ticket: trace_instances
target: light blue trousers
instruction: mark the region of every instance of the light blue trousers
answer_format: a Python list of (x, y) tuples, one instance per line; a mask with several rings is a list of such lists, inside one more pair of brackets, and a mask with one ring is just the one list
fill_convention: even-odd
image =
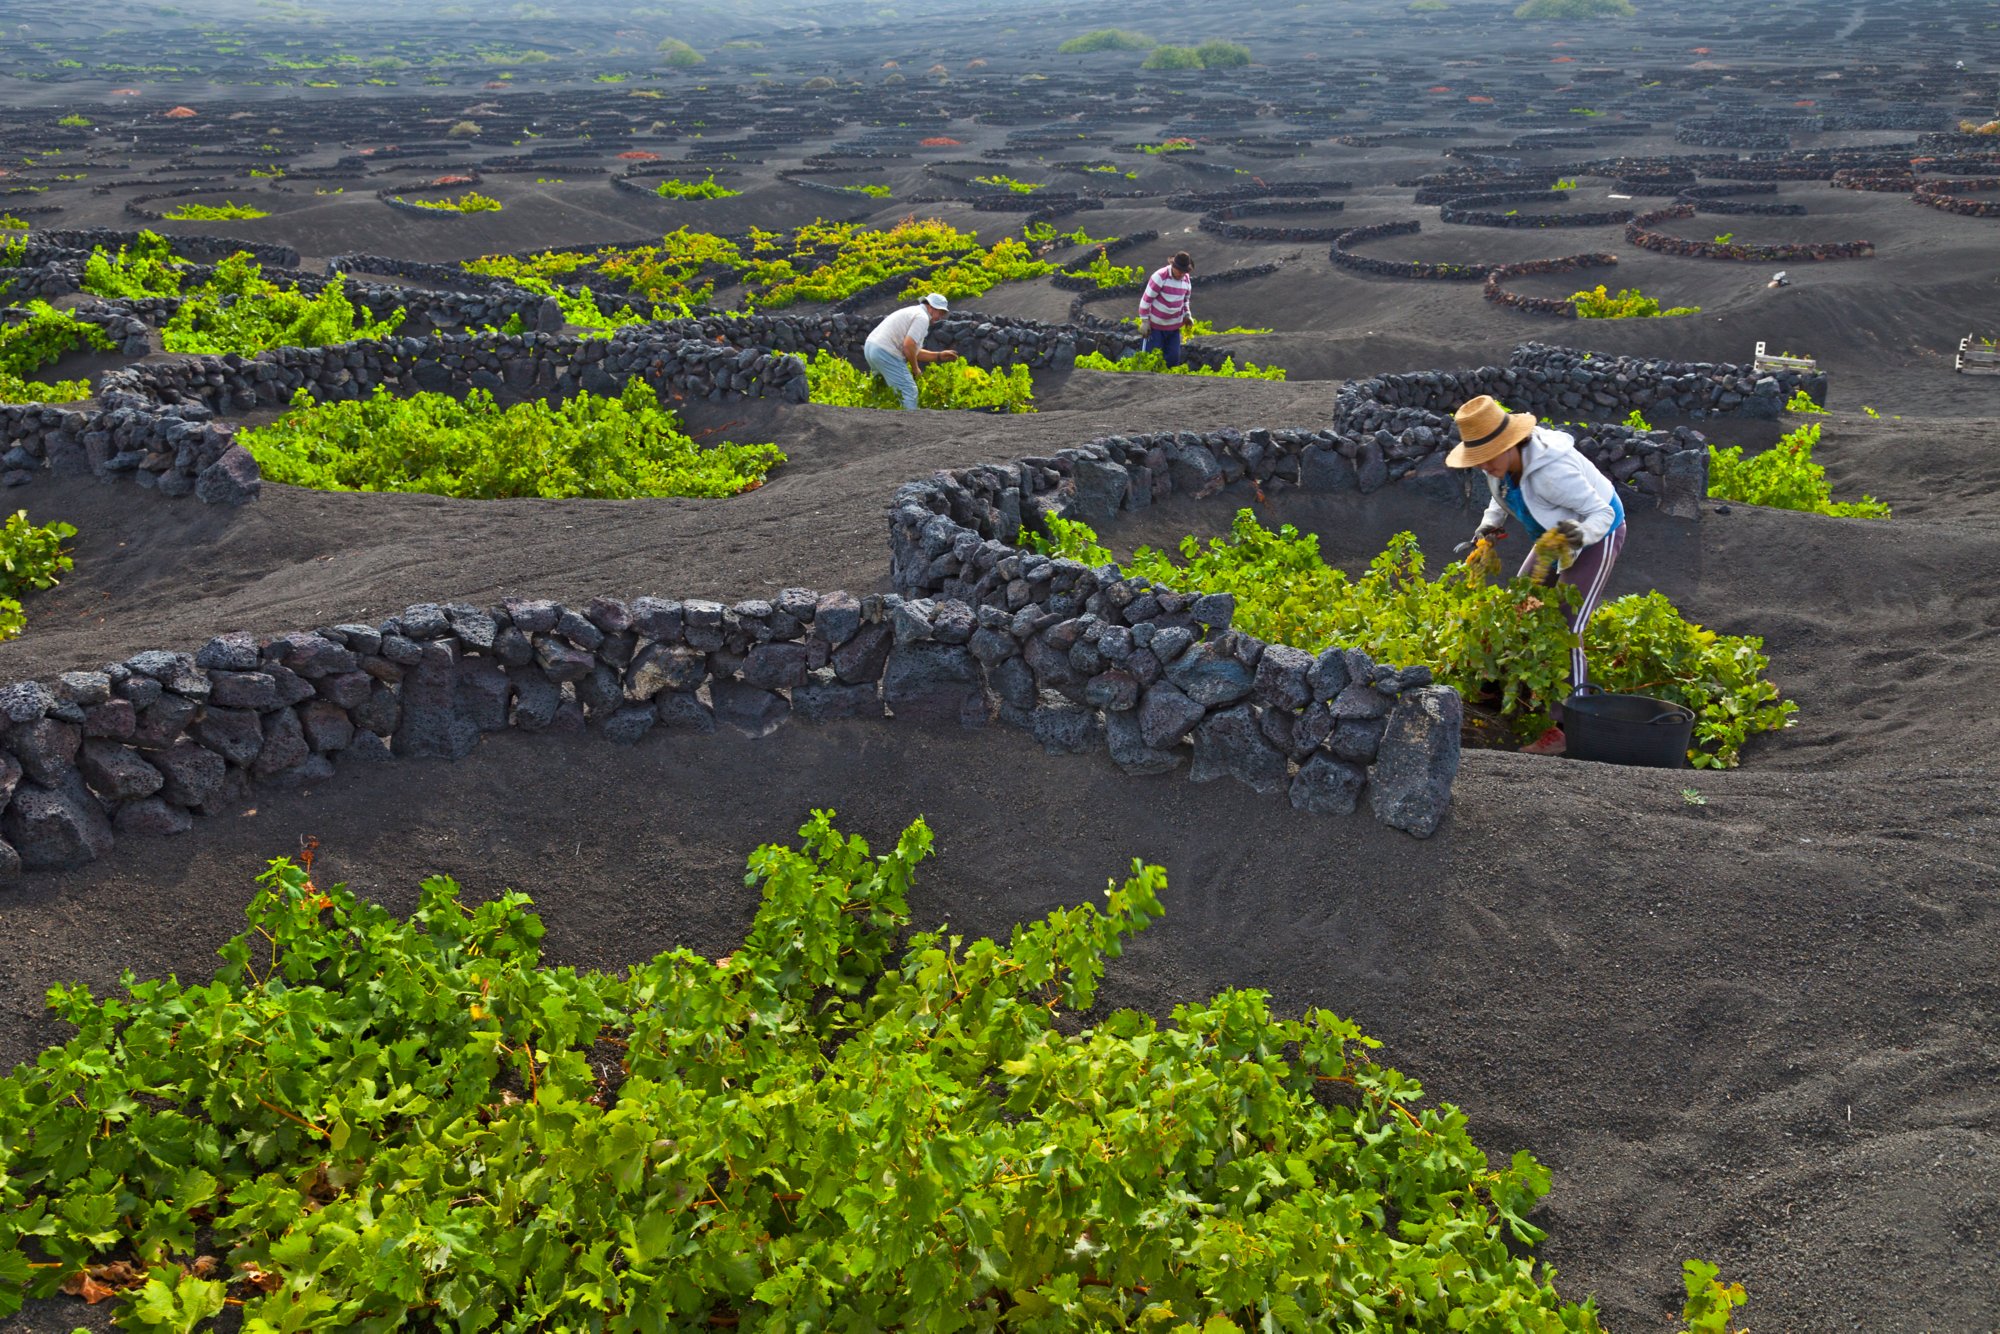
[(918, 405), (918, 386), (909, 366), (899, 354), (874, 346), (864, 346), (865, 358), (870, 368), (880, 375), (900, 396), (904, 410), (915, 410)]

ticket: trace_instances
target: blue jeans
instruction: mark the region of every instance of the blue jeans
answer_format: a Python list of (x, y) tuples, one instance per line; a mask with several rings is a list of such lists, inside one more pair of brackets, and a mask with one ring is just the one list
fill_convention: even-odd
[(1155, 326), (1145, 337), (1141, 352), (1156, 350), (1161, 351), (1166, 365), (1171, 368), (1180, 366), (1183, 360), (1182, 345), (1182, 327), (1164, 329)]
[(904, 410), (915, 410), (918, 405), (918, 386), (907, 362), (897, 353), (872, 345), (864, 345), (864, 354), (869, 367), (883, 378), (900, 396)]

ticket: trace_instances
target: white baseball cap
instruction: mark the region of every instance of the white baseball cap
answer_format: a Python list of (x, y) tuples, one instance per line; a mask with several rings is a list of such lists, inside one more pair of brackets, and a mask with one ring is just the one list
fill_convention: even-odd
[(932, 292), (923, 298), (924, 304), (939, 311), (945, 311), (949, 309), (947, 298), (941, 293)]

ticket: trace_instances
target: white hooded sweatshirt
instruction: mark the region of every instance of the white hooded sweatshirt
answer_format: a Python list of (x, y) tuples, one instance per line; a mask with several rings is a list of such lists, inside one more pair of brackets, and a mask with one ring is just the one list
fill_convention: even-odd
[[(1521, 446), (1523, 468), (1518, 487), (1531, 525), (1539, 527), (1532, 538), (1566, 520), (1578, 524), (1584, 546), (1594, 545), (1625, 521), (1624, 508), (1615, 486), (1595, 465), (1577, 450), (1571, 435), (1538, 424)], [(1504, 528), (1515, 515), (1506, 502), (1508, 478), (1487, 476), (1491, 500), (1481, 520), (1482, 527)]]

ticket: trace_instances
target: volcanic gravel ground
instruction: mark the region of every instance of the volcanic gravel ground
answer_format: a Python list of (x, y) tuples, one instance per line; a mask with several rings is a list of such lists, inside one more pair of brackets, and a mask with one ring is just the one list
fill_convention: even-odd
[[(944, 849), (916, 901), (917, 920), (991, 932), (1089, 892), (1136, 854), (1170, 868), (1169, 915), (1118, 969), (1106, 1002), (1159, 1010), (1226, 985), (1269, 987), (1287, 1013), (1317, 1003), (1358, 1017), (1433, 1094), (1465, 1105), (1491, 1149), (1533, 1148), (1557, 1172), (1544, 1255), (1631, 1328), (1668, 1310), (1680, 1257), (1710, 1256), (1754, 1283), (1769, 1326), (1829, 1329), (1878, 1296), (1877, 1280), (1839, 1257), (1891, 1248), (1932, 1329), (1974, 1329), (1992, 1305), (1991, 1197), (2000, 1175), (1993, 1125), (1997, 830), (1989, 771), (2000, 716), (1979, 702), (2000, 663), (2000, 476), (1962, 441), (1991, 435), (1991, 424), (1840, 417), (1821, 448), (1845, 493), (1864, 488), (1899, 508), (1891, 523), (1831, 520), (1736, 505), (1689, 525), (1640, 510), (1614, 593), (1659, 586), (1714, 629), (1765, 634), (1775, 677), (1802, 708), (1798, 727), (1750, 746), (1745, 768), (1724, 774), (1640, 772), (1469, 752), (1445, 831), (1419, 844), (1360, 820), (1322, 822), (1227, 785), (1125, 777), (1102, 759), (1048, 758), (1011, 731), (936, 735), (905, 726), (792, 727), (765, 741), (673, 737), (625, 751), (584, 741), (492, 736), (470, 760), (346, 772), (316, 793), (260, 795), (255, 815), (207, 823), (177, 841), (129, 841), (100, 866), (10, 890), (0, 920), (20, 951), (0, 968), (9, 1061), (60, 1037), (39, 1009), (47, 985), (75, 978), (110, 987), (121, 969), (200, 976), (235, 925), (254, 869), (317, 835), (327, 875), (406, 907), (422, 874), (445, 870), (482, 896), (512, 886), (536, 895), (561, 960), (615, 967), (678, 943), (726, 953), (750, 916), (739, 859), (828, 804), (874, 839), (923, 813)], [(9, 672), (46, 671), (159, 643), (195, 646), (216, 629), (380, 615), (418, 596), (668, 591), (748, 597), (789, 583), (880, 587), (883, 498), (896, 482), (938, 466), (1041, 451), (1106, 430), (1302, 419), (1330, 385), (1198, 383), (1078, 373), (1041, 415), (1010, 418), (747, 407), (739, 437), (782, 436), (795, 459), (766, 489), (730, 502), (490, 503), (268, 490), (233, 515), (84, 481), (34, 484), (88, 535), (121, 533), (122, 549), (84, 538), (76, 574), (37, 604), (35, 631), (0, 650)], [(1281, 497), (1264, 514), (1321, 533), (1330, 559), (1356, 569), (1397, 529), (1415, 528), (1437, 559), (1474, 521), (1467, 508), (1392, 488), (1371, 497)], [(1224, 528), (1241, 489), (1207, 502), (1174, 501), (1108, 530), (1120, 547)]]
[[(939, 838), (913, 898), (916, 923), (987, 933), (1094, 894), (1137, 855), (1168, 867), (1167, 916), (1114, 965), (1103, 1002), (1159, 1012), (1230, 985), (1268, 988), (1285, 1014), (1321, 1004), (1356, 1019), (1432, 1096), (1462, 1105), (1492, 1152), (1530, 1148), (1556, 1173), (1540, 1253), (1619, 1330), (1662, 1328), (1680, 1303), (1680, 1260), (1705, 1256), (1749, 1288), (1755, 1330), (2000, 1330), (2000, 821), (1992, 756), (2000, 740), (2000, 381), (1950, 373), (1959, 337), (2000, 333), (1999, 224), (1804, 180), (1753, 201), (1806, 204), (1805, 217), (1697, 214), (1660, 230), (1770, 244), (1873, 239), (1876, 258), (1813, 264), (1715, 262), (1641, 251), (1615, 226), (1532, 231), (1446, 225), (1394, 181), (1466, 166), (1440, 149), (1463, 144), (1549, 166), (1614, 155), (1711, 153), (1673, 142), (1683, 118), (1921, 103), (1943, 124), (1989, 97), (1997, 43), (1970, 6), (1917, 3), (1739, 8), (1699, 4), (1600, 29), (1518, 25), (1473, 7), (1421, 18), (1397, 0), (1321, 13), (1238, 6), (1243, 40), (1312, 64), (1147, 81), (1123, 55), (1052, 61), (1040, 25), (840, 19), (716, 62), (653, 102), (587, 83), (624, 11), (572, 18), (581, 46), (500, 89), (485, 67), (445, 71), (455, 87), (328, 91), (146, 80), (132, 102), (71, 72), (6, 81), (0, 121), (47, 139), (55, 111), (91, 111), (44, 173), (88, 165), (90, 180), (0, 202), (62, 207), (46, 225), (133, 227), (124, 202), (148, 187), (97, 182), (181, 173), (188, 144), (243, 157), (275, 137), (300, 171), (402, 140), (431, 139), (420, 167), (378, 158), (338, 179), (242, 180), (214, 192), (273, 208), (260, 223), (159, 223), (160, 230), (293, 244), (310, 270), (345, 252), (425, 260), (855, 216), (883, 226), (916, 211), (998, 238), (1020, 217), (909, 199), (964, 190), (922, 172), (930, 157), (971, 160), (1025, 126), (1096, 137), (1051, 156), (1115, 161), (1137, 181), (1058, 173), (1032, 149), (980, 161), (1023, 180), (1157, 192), (1062, 220), (1096, 235), (1162, 234), (1114, 261), (1151, 268), (1182, 247), (1197, 255), (1196, 314), (1277, 333), (1219, 340), (1240, 358), (1289, 368), (1284, 385), (1091, 373), (1039, 377), (1035, 416), (695, 404), (686, 415), (702, 439), (778, 440), (791, 458), (760, 491), (726, 501), (488, 502), (265, 489), (233, 513), (94, 481), (38, 476), (12, 504), (78, 526), (75, 571), (28, 603), (28, 633), (0, 647), (0, 681), (104, 664), (145, 648), (195, 649), (215, 633), (379, 619), (414, 601), (655, 594), (742, 599), (789, 586), (886, 590), (885, 506), (896, 485), (939, 468), (1043, 454), (1110, 432), (1326, 425), (1341, 379), (1500, 362), (1525, 340), (1684, 360), (1746, 362), (1756, 341), (1817, 356), (1834, 386), (1818, 454), (1843, 499), (1867, 492), (1895, 507), (1889, 523), (1712, 505), (1697, 524), (1638, 510), (1613, 594), (1658, 587), (1716, 631), (1760, 635), (1800, 719), (1727, 773), (1642, 771), (1468, 751), (1445, 827), (1418, 843), (1361, 818), (1316, 820), (1232, 784), (1124, 776), (1104, 758), (1049, 757), (1012, 729), (937, 733), (904, 723), (791, 726), (766, 739), (653, 735), (629, 750), (582, 738), (493, 734), (464, 762), (350, 766), (313, 792), (274, 790), (176, 840), (127, 840), (101, 863), (0, 889), (0, 1064), (64, 1037), (41, 1004), (50, 984), (210, 971), (264, 861), (320, 838), (320, 872), (407, 911), (424, 874), (456, 874), (475, 898), (515, 886), (537, 898), (552, 961), (616, 968), (675, 945), (727, 953), (752, 915), (741, 860), (824, 806), (879, 843), (921, 813)], [(1571, 322), (1498, 308), (1472, 283), (1418, 282), (1335, 270), (1324, 243), (1223, 243), (1163, 196), (1268, 179), (1354, 181), (1343, 213), (1302, 226), (1422, 219), (1423, 231), (1359, 246), (1378, 259), (1502, 263), (1608, 249), (1617, 268), (1513, 279), (1513, 291), (1553, 297), (1602, 281), (1703, 310), (1673, 321)], [(456, 116), (575, 138), (576, 159), (622, 169), (626, 141), (678, 157), (794, 111), (829, 130), (719, 166), (741, 198), (670, 204), (556, 168), (484, 177), (503, 213), (429, 219), (388, 209), (372, 193), (524, 151), (509, 127), (472, 142), (437, 142)], [(1330, 560), (1356, 571), (1398, 530), (1416, 530), (1436, 567), (1475, 522), (1466, 505), (1393, 487), (1370, 496), (1273, 495), (1260, 513), (1317, 533)], [(1581, 148), (1506, 149), (1527, 128), (1486, 123), (1465, 97), (1515, 96), (1653, 122), (1649, 133)], [(890, 183), (893, 199), (844, 201), (781, 181), (777, 171), (880, 130), (907, 152), (835, 177)], [(1261, 160), (1214, 141), (1195, 165), (1115, 151), (1206, 118), (1247, 134), (1314, 140), (1299, 159)], [(1249, 489), (1126, 516), (1103, 535), (1117, 549), (1222, 532)], [(1062, 321), (1074, 295), (1042, 282), (1003, 285), (960, 308)], [(876, 78), (893, 51), (910, 85), (805, 100), (790, 86), (825, 68)], [(9, 1329), (105, 1328), (107, 1307), (37, 1303)], [(1558, 212), (1660, 208), (1588, 174)], [(1793, 134), (1796, 149), (1908, 143), (1914, 129)], [(1169, 36), (1189, 29), (1183, 8), (1142, 2), (1117, 19)], [(102, 50), (136, 61), (168, 31), (144, 16)], [(1767, 448), (1771, 424), (1708, 421), (1715, 441)], [(171, 143), (148, 137), (176, 101), (202, 109)], [(720, 43), (736, 20), (700, 15), (686, 36)], [(290, 50), (254, 32), (239, 74), (262, 76), (259, 52)], [(28, 0), (21, 22), (69, 24), (68, 9)], [(680, 112), (717, 123), (656, 134), (645, 122)], [(1203, 281), (1232, 266), (1279, 266), (1239, 285)], [(113, 359), (75, 357), (51, 374), (97, 374)], [(963, 148), (916, 150), (916, 133), (950, 133)], [(1389, 138), (1363, 149), (1328, 142), (1347, 131)], [(1086, 310), (1124, 316), (1128, 296)]]

